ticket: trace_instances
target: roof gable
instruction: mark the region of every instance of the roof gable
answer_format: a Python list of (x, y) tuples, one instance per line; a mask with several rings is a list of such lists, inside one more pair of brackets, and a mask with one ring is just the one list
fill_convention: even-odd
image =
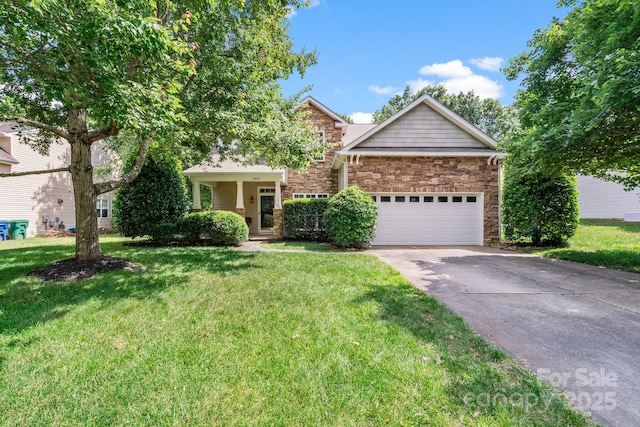
[(431, 151), (474, 150), (495, 150), (496, 142), (491, 138), (428, 95), (424, 95), (382, 123), (353, 141), (344, 148), (341, 152), (365, 150), (416, 151), (426, 150)]
[(317, 108), (336, 122), (336, 127), (345, 127), (348, 125), (347, 121), (342, 118), (341, 116), (334, 112), (311, 96), (308, 96), (302, 100), (299, 104), (311, 104)]

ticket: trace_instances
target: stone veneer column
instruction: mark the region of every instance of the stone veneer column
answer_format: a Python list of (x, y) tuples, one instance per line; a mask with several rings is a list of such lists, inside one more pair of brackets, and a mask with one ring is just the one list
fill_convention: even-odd
[(274, 224), (273, 228), (274, 234), (274, 238), (275, 238), (279, 239), (283, 237), (283, 212), (282, 208), (274, 208), (273, 211), (273, 218)]
[(236, 207), (235, 212), (243, 218), (243, 221), (245, 218), (245, 209), (243, 208), (237, 208)]

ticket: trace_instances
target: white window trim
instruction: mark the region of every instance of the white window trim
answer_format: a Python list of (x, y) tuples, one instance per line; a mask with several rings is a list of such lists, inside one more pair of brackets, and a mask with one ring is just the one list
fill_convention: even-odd
[[(110, 199), (104, 198), (98, 198), (96, 201), (96, 211), (100, 210), (100, 212), (98, 215), (98, 219), (105, 218), (111, 218), (112, 216), (112, 204)], [(107, 215), (105, 216), (100, 215), (105, 208), (103, 207), (101, 202), (106, 202), (106, 207)], [(98, 209), (98, 204), (102, 205)]]
[(328, 193), (293, 193), (293, 199), (308, 199), (306, 198), (315, 199), (327, 199), (330, 197)]
[[(322, 157), (314, 159), (315, 161), (316, 162), (321, 163), (326, 161), (326, 154), (327, 153), (323, 152)], [(325, 141), (325, 132), (323, 131), (319, 131), (318, 134), (322, 143), (326, 142)]]

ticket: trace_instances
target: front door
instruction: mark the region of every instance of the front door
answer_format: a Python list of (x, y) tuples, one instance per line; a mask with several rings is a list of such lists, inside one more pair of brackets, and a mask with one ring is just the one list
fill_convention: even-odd
[(260, 232), (272, 232), (274, 224), (273, 215), (273, 211), (275, 203), (274, 189), (260, 189), (260, 211), (259, 215), (260, 223)]

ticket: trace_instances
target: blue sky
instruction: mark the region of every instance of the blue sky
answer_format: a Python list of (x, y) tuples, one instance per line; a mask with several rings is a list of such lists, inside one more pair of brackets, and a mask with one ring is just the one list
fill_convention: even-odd
[(309, 69), (303, 80), (296, 76), (281, 82), (286, 96), (293, 95), (308, 85), (314, 85), (309, 94), (336, 112), (351, 115), (358, 122), (366, 122), (368, 116), (387, 102), (389, 98), (409, 85), (416, 90), (427, 84), (443, 83), (450, 92), (466, 92), (473, 89), (478, 96), (494, 98), (505, 104), (512, 104), (519, 83), (507, 81), (498, 68), (506, 65), (509, 59), (526, 49), (526, 44), (536, 29), (546, 27), (554, 16), (563, 17), (567, 10), (556, 8), (556, 0), (367, 0), (310, 0), (310, 8), (299, 10), (290, 17), (290, 33), (295, 43), (295, 49), (318, 50), (318, 64)]

